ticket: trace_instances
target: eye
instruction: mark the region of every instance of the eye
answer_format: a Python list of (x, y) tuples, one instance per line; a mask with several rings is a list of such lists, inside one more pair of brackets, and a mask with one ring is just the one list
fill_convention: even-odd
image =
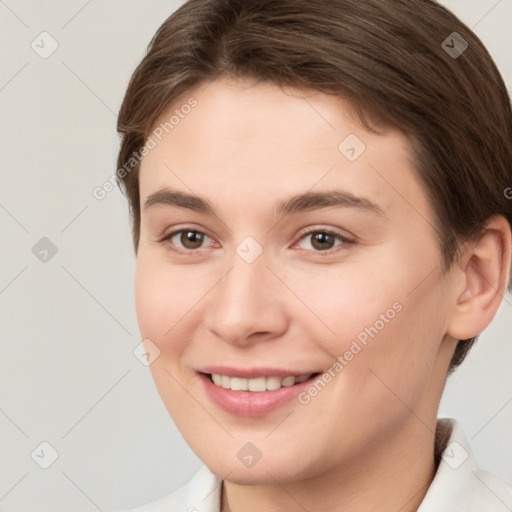
[[(167, 243), (173, 251), (180, 253), (190, 253), (203, 247), (204, 239), (209, 239), (213, 242), (211, 238), (203, 232), (190, 227), (174, 231), (157, 241), (163, 243)], [(309, 250), (316, 252), (327, 252), (330, 254), (337, 247), (355, 243), (353, 241), (338, 233), (326, 229), (316, 228), (305, 233), (301, 236), (300, 241), (306, 240), (310, 238), (310, 245), (311, 249), (307, 247), (300, 249)], [(210, 246), (214, 244), (210, 243)]]
[[(190, 228), (180, 229), (165, 236), (158, 241), (161, 243), (168, 242), (172, 250), (183, 253), (192, 252), (196, 249), (200, 248), (206, 238), (213, 240), (207, 235), (200, 231)], [(184, 250), (178, 245), (176, 249), (176, 244), (181, 244)]]
[[(331, 252), (333, 248), (338, 247), (341, 245), (346, 245), (351, 244), (354, 242), (339, 234), (328, 230), (316, 228), (318, 229), (311, 230), (301, 236), (301, 241), (309, 238), (311, 240), (310, 245), (315, 252)], [(336, 246), (335, 244), (336, 240), (340, 242)]]

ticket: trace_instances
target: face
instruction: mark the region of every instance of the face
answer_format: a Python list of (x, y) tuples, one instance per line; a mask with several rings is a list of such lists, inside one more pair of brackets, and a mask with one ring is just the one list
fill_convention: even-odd
[(336, 468), (343, 470), (355, 457), (368, 460), (404, 432), (420, 432), (435, 416), (449, 358), (443, 353), (450, 299), (448, 278), (440, 269), (440, 253), (433, 230), (433, 212), (415, 172), (406, 137), (390, 128), (379, 134), (368, 132), (352, 117), (345, 101), (316, 91), (280, 88), (272, 84), (235, 81), (222, 78), (189, 92), (160, 117), (155, 126), (167, 122), (178, 109), (180, 121), (156, 137), (140, 168), (141, 228), (136, 267), (136, 309), (141, 332), (150, 353), (159, 354), (150, 367), (160, 395), (185, 440), (214, 473), (238, 483), (284, 482), (305, 479)]

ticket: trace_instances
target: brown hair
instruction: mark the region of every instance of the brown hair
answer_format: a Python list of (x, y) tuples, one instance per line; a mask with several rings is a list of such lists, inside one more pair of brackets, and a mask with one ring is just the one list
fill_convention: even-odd
[[(147, 53), (133, 73), (120, 109), (117, 129), (122, 138), (118, 159), (118, 177), (129, 201), (134, 246), (137, 253), (140, 231), (140, 214), (138, 173), (140, 158), (134, 158), (144, 145), (157, 118), (179, 97), (195, 86), (223, 75), (267, 81), (283, 86), (300, 86), (343, 97), (352, 104), (366, 127), (370, 127), (364, 114), (373, 114), (407, 134), (414, 152), (417, 173), (436, 212), (436, 229), (445, 271), (458, 256), (460, 242), (477, 238), (491, 216), (503, 215), (512, 226), (512, 203), (506, 192), (512, 184), (512, 110), (506, 87), (494, 62), (479, 38), (450, 11), (431, 0), (189, 0), (170, 16), (158, 30), (149, 44)], [(460, 364), (478, 337), (458, 342), (450, 366), (450, 373)], [(512, 289), (512, 278), (507, 289)]]

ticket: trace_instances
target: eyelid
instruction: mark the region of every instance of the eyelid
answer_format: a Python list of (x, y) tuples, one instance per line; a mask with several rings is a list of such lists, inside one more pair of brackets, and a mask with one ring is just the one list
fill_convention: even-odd
[(343, 234), (335, 228), (327, 227), (323, 225), (312, 225), (314, 226), (309, 226), (300, 231), (298, 237), (302, 238), (306, 235), (317, 232), (321, 232), (330, 234), (339, 238), (347, 242), (355, 242), (356, 238), (355, 236), (348, 233), (347, 234)]

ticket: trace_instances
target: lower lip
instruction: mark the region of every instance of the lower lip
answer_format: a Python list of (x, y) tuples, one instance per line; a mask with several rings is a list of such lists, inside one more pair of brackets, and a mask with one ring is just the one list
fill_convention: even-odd
[(302, 383), (286, 387), (282, 387), (276, 390), (258, 392), (244, 391), (235, 391), (218, 386), (211, 382), (209, 375), (200, 374), (200, 377), (204, 384), (206, 392), (209, 397), (212, 401), (226, 412), (240, 416), (253, 417), (262, 416), (274, 410), (283, 404), (293, 399), (310, 385), (312, 380), (317, 379), (319, 375), (315, 375)]

